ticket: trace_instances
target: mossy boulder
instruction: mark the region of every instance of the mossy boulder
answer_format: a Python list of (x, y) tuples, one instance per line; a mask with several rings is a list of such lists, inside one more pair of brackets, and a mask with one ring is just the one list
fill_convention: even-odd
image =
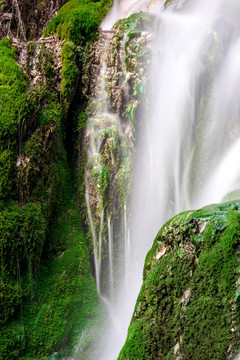
[(239, 255), (240, 231), (240, 200), (216, 205), (209, 206), (197, 211), (187, 211), (176, 216), (165, 224), (158, 233), (152, 248), (147, 255), (144, 270), (144, 281), (135, 307), (126, 342), (119, 355), (118, 360), (145, 360), (152, 359), (213, 360), (234, 359), (239, 349), (240, 302), (239, 279), (240, 270)]

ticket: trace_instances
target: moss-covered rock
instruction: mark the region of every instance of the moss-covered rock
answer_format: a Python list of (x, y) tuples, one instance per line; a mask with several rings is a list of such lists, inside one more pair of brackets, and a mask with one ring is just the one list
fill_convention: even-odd
[[(85, 172), (86, 195), (89, 221), (95, 254), (95, 267), (99, 269), (99, 288), (103, 295), (110, 296), (109, 290), (118, 284), (119, 274), (123, 266), (124, 241), (122, 239), (127, 234), (127, 204), (131, 191), (131, 173), (135, 148), (135, 130), (144, 119), (144, 115), (147, 105), (143, 89), (146, 85), (148, 78), (147, 68), (149, 64), (151, 55), (151, 45), (152, 15), (145, 13), (139, 13), (119, 21), (111, 32), (103, 32), (94, 49), (90, 46), (88, 50), (90, 61), (84, 63), (83, 83), (85, 87), (84, 93), (89, 100), (86, 114), (88, 118), (86, 127), (84, 148), (87, 153)], [(110, 267), (109, 258), (113, 259), (114, 266)], [(121, 232), (125, 235), (119, 236)]]
[[(73, 158), (74, 139), (69, 139), (76, 129), (77, 125), (67, 114), (81, 79), (81, 56), (91, 31), (93, 39), (103, 14), (98, 16), (98, 11), (103, 10), (109, 2), (95, 3), (95, 9), (98, 22), (95, 29), (90, 28), (87, 40), (83, 29), (80, 35), (82, 47), (75, 43), (67, 36), (63, 36), (65, 43), (59, 40), (56, 35), (27, 43), (19, 39), (12, 40), (5, 38), (0, 41), (0, 191), (0, 321), (1, 330), (0, 339), (0, 360), (17, 359), (26, 355), (31, 359), (48, 357), (53, 351), (57, 351), (63, 347), (70, 348), (76, 345), (82, 336), (85, 340), (78, 347), (81, 353), (79, 358), (88, 352), (95, 333), (94, 329), (98, 312), (98, 299), (95, 284), (91, 272), (88, 243), (81, 232), (80, 218), (74, 204), (66, 206), (66, 200), (75, 190), (69, 184), (74, 177), (74, 172), (67, 161)], [(66, 27), (69, 17), (65, 16), (61, 24)], [(69, 1), (68, 5), (78, 6), (79, 2)], [(71, 29), (78, 25), (73, 22)], [(77, 94), (81, 99), (81, 90)]]
[(160, 231), (155, 240), (152, 248), (147, 255), (144, 270), (144, 282), (140, 291), (131, 323), (129, 328), (126, 342), (119, 355), (118, 360), (177, 359), (210, 360), (233, 359), (239, 349), (239, 327), (240, 323), (239, 290), (239, 250), (240, 228), (240, 201), (227, 203), (209, 206), (197, 211), (190, 211), (179, 214), (165, 224)]
[(102, 0), (97, 2), (90, 0), (70, 0), (60, 9), (56, 17), (51, 20), (43, 34), (52, 34), (57, 33), (60, 38), (63, 39), (69, 40), (75, 43), (79, 43), (80, 41), (84, 41), (89, 40), (95, 37), (99, 26), (101, 21), (111, 5), (112, 1), (110, 0)]
[[(91, 274), (88, 249), (82, 232), (78, 213), (73, 200), (69, 199), (68, 206), (58, 218), (53, 220), (48, 238), (50, 248), (54, 248), (53, 252), (48, 252), (38, 265), (38, 276), (31, 279), (31, 274), (18, 265), (22, 263), (20, 257), (22, 253), (19, 249), (24, 241), (24, 236), (17, 241), (16, 237), (19, 233), (19, 227), (29, 234), (36, 234), (34, 239), (27, 238), (32, 244), (32, 249), (30, 254), (32, 265), (41, 258), (38, 253), (43, 242), (44, 226), (39, 219), (39, 209), (29, 205), (17, 215), (12, 213), (13, 227), (8, 229), (10, 242), (6, 240), (1, 246), (9, 246), (9, 256), (15, 251), (17, 259), (16, 263), (6, 264), (4, 277), (0, 276), (4, 281), (8, 270), (9, 278), (5, 286), (1, 288), (1, 317), (6, 316), (11, 306), (9, 300), (13, 299), (20, 310), (11, 323), (7, 326), (2, 326), (0, 332), (0, 360), (7, 360), (18, 359), (27, 353), (30, 359), (43, 359), (49, 354), (63, 348), (71, 348), (77, 345), (83, 334), (88, 341), (87, 350), (81, 343), (81, 352), (85, 354), (92, 342), (95, 332), (96, 323), (99, 316), (99, 302), (94, 280)], [(32, 217), (36, 214), (34, 224)], [(14, 282), (15, 278), (19, 279), (17, 283)], [(15, 238), (11, 237), (14, 231)], [(29, 264), (26, 260), (26, 268)]]

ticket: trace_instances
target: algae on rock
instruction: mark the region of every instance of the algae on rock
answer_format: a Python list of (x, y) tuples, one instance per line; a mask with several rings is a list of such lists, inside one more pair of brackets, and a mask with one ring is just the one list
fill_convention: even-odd
[(144, 282), (139, 294), (130, 326), (126, 342), (119, 355), (118, 360), (131, 359), (145, 360), (150, 359), (177, 359), (210, 360), (234, 359), (239, 348), (239, 327), (240, 323), (239, 290), (239, 249), (240, 227), (240, 201), (234, 201), (217, 205), (207, 206), (200, 210), (183, 212), (167, 222), (160, 230), (155, 240), (152, 248), (147, 255), (144, 270)]

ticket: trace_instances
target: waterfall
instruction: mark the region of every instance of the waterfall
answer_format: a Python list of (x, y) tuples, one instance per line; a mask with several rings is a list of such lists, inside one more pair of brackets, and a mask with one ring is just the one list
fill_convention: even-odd
[[(127, 186), (125, 186), (125, 181), (128, 176), (131, 159), (131, 141), (127, 133), (126, 125), (120, 116), (117, 110), (113, 111), (110, 99), (110, 91), (108, 87), (110, 83), (110, 78), (116, 76), (116, 74), (112, 74), (112, 70), (110, 57), (112, 56), (110, 47), (111, 39), (109, 38), (110, 32), (106, 32), (100, 40), (98, 45), (101, 56), (99, 62), (99, 74), (94, 93), (93, 99), (89, 105), (88, 112), (90, 115), (87, 122), (85, 136), (85, 147), (87, 151), (87, 158), (85, 176), (85, 194), (90, 232), (92, 240), (93, 255), (97, 290), (100, 297), (108, 308), (109, 315), (113, 313), (114, 304), (114, 289), (115, 277), (119, 276), (118, 263), (124, 262), (124, 256), (119, 255), (120, 251), (121, 241), (119, 245), (119, 234), (123, 228), (127, 231), (127, 223), (126, 214), (124, 219), (122, 213), (126, 213), (127, 209), (126, 200), (128, 195)], [(127, 86), (122, 80), (123, 88)], [(122, 189), (124, 184), (124, 194)], [(118, 104), (114, 104), (118, 108)]]
[(124, 249), (125, 255), (124, 253), (125, 263), (125, 277), (126, 301), (126, 305), (128, 302), (128, 298), (129, 280), (129, 273), (131, 257), (130, 248), (130, 236), (127, 218), (127, 204), (124, 204)]
[(150, 0), (115, 0), (112, 7), (110, 11), (105, 18), (101, 25), (102, 30), (107, 30), (111, 29), (114, 24), (120, 19), (128, 17), (130, 15), (135, 12), (142, 11), (147, 11), (149, 7), (150, 3)]
[(113, 250), (113, 241), (111, 225), (111, 220), (109, 217), (107, 222), (108, 226), (108, 232), (109, 250), (108, 256), (109, 260), (109, 274), (110, 282), (109, 280), (110, 286), (110, 297), (111, 301), (113, 301), (114, 287), (114, 279), (113, 268), (114, 266), (113, 261), (114, 257)]
[(90, 229), (92, 237), (93, 243), (94, 260), (95, 270), (95, 277), (97, 290), (100, 295), (100, 279), (101, 257), (101, 253), (99, 252), (100, 246), (98, 248), (98, 246), (95, 229), (93, 222), (89, 199), (89, 188), (87, 178), (85, 180), (85, 189), (86, 187), (85, 197), (87, 206), (89, 223), (90, 225)]
[(155, 1), (143, 2), (129, 1), (127, 6), (124, 0), (114, 2), (113, 8), (103, 23), (103, 29), (111, 27), (118, 18), (142, 9), (154, 13), (156, 18), (155, 31), (151, 45), (152, 59), (149, 70), (150, 82), (147, 92), (148, 102), (148, 113), (144, 123), (137, 133), (138, 138), (134, 169), (131, 201), (123, 204), (123, 230), (120, 234), (123, 245), (120, 249), (124, 254), (122, 277), (122, 284), (114, 297), (113, 288), (114, 267), (113, 235), (110, 212), (106, 216), (108, 227), (108, 256), (111, 299), (118, 298), (115, 303), (105, 301), (111, 314), (113, 326), (109, 325), (102, 339), (104, 349), (100, 349), (97, 360), (115, 360), (124, 342), (138, 292), (142, 282), (142, 271), (146, 254), (162, 224), (175, 214), (186, 209), (195, 209), (214, 202), (221, 202), (227, 193), (240, 189), (240, 103), (239, 99), (240, 89), (240, 5), (238, 1), (204, 0), (172, 1), (165, 10), (163, 1)]

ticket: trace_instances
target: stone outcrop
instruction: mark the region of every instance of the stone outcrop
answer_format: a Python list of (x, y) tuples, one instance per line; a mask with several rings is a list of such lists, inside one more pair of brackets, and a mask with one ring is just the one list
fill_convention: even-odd
[(147, 255), (144, 270), (144, 282), (140, 291), (131, 323), (129, 328), (126, 342), (117, 360), (155, 360), (180, 359), (184, 360), (235, 359), (239, 348), (240, 310), (239, 262), (240, 216), (240, 201), (234, 201), (227, 203), (209, 206), (197, 211), (187, 211), (176, 216), (165, 224), (160, 231), (155, 240), (152, 248)]
[(67, 0), (56, 0), (58, 1), (48, 0), (43, 1), (39, 0), (4, 0), (0, 2), (0, 39), (5, 36), (15, 37), (19, 38), (24, 41), (29, 40), (35, 39), (41, 36), (42, 31), (46, 25), (56, 14), (59, 9)]
[(61, 41), (54, 35), (34, 41), (25, 42), (17, 38), (12, 38), (12, 44), (16, 49), (16, 60), (24, 72), (27, 74), (30, 81), (30, 88), (35, 87), (46, 84), (47, 78), (49, 75), (46, 70), (48, 68), (49, 71), (51, 71), (52, 78), (52, 82), (56, 91), (60, 92), (61, 86), (61, 75), (62, 65), (61, 56), (63, 41)]

